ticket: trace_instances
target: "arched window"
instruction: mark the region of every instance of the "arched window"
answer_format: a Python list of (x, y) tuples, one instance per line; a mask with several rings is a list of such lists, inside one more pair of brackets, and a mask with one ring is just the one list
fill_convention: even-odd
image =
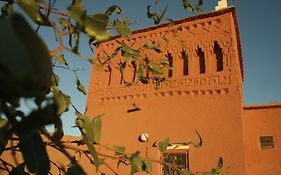
[[(169, 64), (170, 67), (173, 67), (173, 58), (171, 53), (167, 53), (167, 56)], [(173, 73), (174, 72), (170, 69), (169, 69), (168, 73), (168, 77), (172, 77)]]
[(204, 74), (205, 72), (205, 55), (201, 48), (198, 47), (197, 54), (199, 58), (199, 62), (200, 74)]
[(109, 77), (108, 82), (108, 86), (110, 86), (111, 82), (112, 73), (112, 69), (110, 65), (108, 65), (106, 72), (109, 72), (109, 76), (108, 79)]
[(183, 61), (183, 74), (184, 76), (188, 75), (188, 70), (189, 72), (188, 67), (188, 56), (185, 50), (184, 49), (181, 53)]
[(217, 71), (222, 71), (223, 69), (223, 58), (222, 47), (221, 49), (219, 45), (216, 40), (214, 43), (214, 52), (216, 56), (216, 63)]

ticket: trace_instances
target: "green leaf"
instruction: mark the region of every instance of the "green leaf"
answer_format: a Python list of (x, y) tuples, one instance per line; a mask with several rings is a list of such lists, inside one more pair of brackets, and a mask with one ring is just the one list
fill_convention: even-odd
[(7, 16), (8, 16), (12, 15), (14, 11), (13, 7), (10, 3), (6, 3), (1, 9), (2, 15)]
[(148, 173), (152, 172), (152, 161), (149, 159), (148, 159), (144, 161), (143, 167), (143, 171), (147, 172)]
[(36, 0), (37, 3), (46, 3), (46, 0)]
[(149, 82), (148, 78), (144, 77), (143, 73), (143, 69), (144, 69), (143, 65), (139, 65), (138, 69), (137, 70), (137, 75), (139, 80), (144, 84), (148, 84)]
[(48, 155), (46, 150), (45, 145), (42, 139), (37, 131), (31, 131), (31, 132), (24, 134), (19, 135), (19, 147), (26, 165), (28, 169), (31, 173), (41, 174), (43, 175), (48, 174), (48, 173), (50, 169), (50, 165)]
[(59, 91), (54, 91), (53, 93), (55, 102), (58, 107), (57, 114), (60, 115), (66, 111), (67, 111), (70, 104), (71, 103), (70, 96), (65, 95), (63, 92)]
[(149, 70), (153, 73), (157, 75), (162, 75), (163, 74), (163, 70), (158, 66), (155, 64), (151, 62), (150, 61), (147, 65), (148, 70)]
[(194, 10), (191, 4), (190, 4), (189, 0), (182, 0), (182, 4), (185, 10), (187, 10), (191, 12), (195, 11)]
[(102, 122), (101, 121), (101, 117), (95, 117), (92, 121), (94, 133), (94, 141), (95, 143), (99, 143), (100, 142), (101, 134), (101, 126)]
[(123, 82), (125, 85), (126, 86), (130, 86), (134, 83), (133, 82), (129, 82), (124, 80)]
[(158, 62), (169, 69), (173, 70), (175, 68), (171, 67), (170, 68), (169, 62), (167, 58), (162, 58), (158, 59)]
[(157, 82), (161, 83), (162, 82), (166, 79), (165, 76), (161, 77), (162, 76), (154, 76), (154, 80)]
[(87, 92), (83, 84), (82, 85), (80, 81), (77, 77), (76, 81), (77, 89), (85, 95), (87, 94)]
[(8, 124), (8, 120), (2, 119), (0, 119), (0, 155), (2, 154), (8, 142), (8, 141), (12, 135), (12, 134), (7, 124)]
[(199, 142), (198, 143), (192, 142), (194, 141), (190, 141), (186, 144), (190, 144), (194, 146), (194, 147), (198, 147), (197, 148), (202, 146), (203, 142), (202, 138), (198, 132), (196, 131), (195, 131), (199, 138)]
[(73, 18), (81, 29), (89, 36), (93, 38), (98, 42), (100, 42), (108, 40), (110, 38), (110, 34), (107, 28), (109, 21), (109, 15), (105, 13), (101, 13), (89, 16), (86, 13), (86, 12), (81, 5), (78, 5), (74, 3), (69, 7), (69, 10), (71, 18)]
[(140, 156), (140, 152), (138, 151), (136, 152), (131, 156), (129, 162), (130, 160), (131, 168), (131, 174), (138, 173), (136, 172), (140, 172), (142, 171), (143, 163), (143, 162)]
[(196, 7), (197, 12), (201, 12), (202, 10), (202, 8), (201, 8), (203, 4), (203, 0), (198, 0), (198, 3), (195, 4), (195, 9)]
[(51, 25), (48, 20), (40, 11), (39, 6), (35, 0), (18, 0), (17, 2), (18, 4), (22, 9), (34, 22), (38, 24), (43, 25), (51, 26)]
[(66, 175), (83, 175), (83, 173), (79, 167), (75, 164), (73, 164), (71, 163), (67, 170)]
[(125, 153), (126, 148), (122, 146), (113, 146), (113, 148), (115, 151), (115, 155), (120, 155), (121, 153), (121, 155)]
[(23, 17), (18, 14), (14, 14), (10, 16), (1, 20), (0, 21), (0, 26), (1, 30), (0, 35), (0, 68), (1, 66), (0, 75), (0, 80), (1, 84), (0, 91), (0, 97), (6, 96), (11, 97), (26, 97), (45, 96), (49, 89), (51, 84), (52, 66), (49, 51), (46, 45), (36, 33), (29, 25), (24, 19)]
[(8, 122), (8, 120), (0, 118), (0, 128), (1, 130), (4, 126), (5, 128), (5, 126)]
[(77, 7), (75, 8), (83, 9), (84, 8), (84, 4), (83, 0), (72, 0), (72, 4), (70, 5)]
[(118, 34), (119, 35), (123, 38), (128, 39), (132, 37), (132, 32), (129, 30), (128, 25), (128, 19), (126, 18), (125, 20), (119, 19), (117, 19), (117, 20), (113, 22), (113, 26), (115, 30)]
[(97, 130), (101, 130), (97, 128), (100, 128), (100, 121), (96, 121), (96, 124), (94, 124), (89, 120), (88, 116), (84, 115), (78, 115), (75, 122), (76, 126), (79, 128), (81, 133), (82, 133), (83, 139), (87, 146), (89, 151), (91, 154), (93, 158), (93, 162), (95, 166), (97, 171), (98, 171), (99, 166), (103, 164), (104, 160), (99, 158), (99, 157), (94, 146), (94, 139), (96, 136), (94, 132), (95, 132), (94, 125), (96, 125), (97, 129)]
[(53, 74), (51, 78), (51, 85), (56, 87), (59, 86), (59, 80), (60, 80), (58, 75), (54, 73)]
[(127, 62), (129, 62), (136, 61), (134, 60), (138, 57), (140, 57), (140, 51), (132, 49), (132, 48), (125, 44), (124, 44), (120, 46), (119, 49), (120, 51), (121, 49), (121, 55), (125, 57)]
[[(72, 51), (75, 53), (78, 53), (79, 49), (80, 34), (80, 31), (79, 30), (75, 30), (74, 34), (73, 32), (72, 35), (68, 35), (70, 36), (69, 39), (69, 43), (70, 47), (72, 47)], [(72, 39), (73, 38), (75, 44), (73, 48), (72, 46)]]
[(96, 14), (92, 16), (87, 16), (85, 17), (84, 30), (87, 35), (91, 37), (95, 38), (96, 41), (99, 42), (105, 41), (109, 39), (110, 38), (110, 34), (108, 30), (107, 31), (107, 26), (109, 22), (109, 16), (106, 14), (102, 14)]
[(158, 53), (162, 52), (161, 51), (158, 45), (158, 44), (153, 43), (151, 44), (146, 44), (142, 47), (149, 49), (151, 49), (157, 52)]
[(154, 13), (151, 12), (150, 9), (151, 6), (149, 4), (147, 7), (147, 16), (148, 18), (153, 20), (155, 25), (159, 24), (161, 21), (166, 11), (167, 7), (167, 5), (165, 8), (160, 14)]
[(182, 175), (191, 175), (189, 171), (187, 169), (183, 169), (182, 171)]
[(61, 55), (57, 55), (53, 58), (58, 61), (59, 64), (63, 64), (67, 66), (68, 66), (68, 64), (65, 59), (64, 54), (59, 54)]
[(137, 70), (137, 74), (139, 78), (144, 76), (143, 72), (144, 66), (143, 65), (139, 65), (138, 69)]
[(57, 106), (54, 104), (48, 104), (48, 105), (33, 111), (27, 116), (22, 118), (22, 120), (14, 125), (13, 130), (16, 134), (19, 134), (23, 132), (33, 130), (37, 130), (47, 125), (52, 124), (53, 124), (59, 121), (59, 119), (57, 113)]
[(223, 167), (223, 161), (222, 157), (219, 157), (219, 158), (216, 169), (219, 170)]
[(104, 159), (100, 159), (93, 144), (91, 144), (86, 138), (85, 141), (89, 151), (91, 154), (93, 158), (93, 162), (95, 167), (96, 167), (96, 171), (98, 171), (100, 164), (101, 166), (104, 162)]
[(168, 138), (164, 139), (164, 140), (159, 142), (158, 144), (160, 152), (161, 151), (162, 152), (166, 150), (169, 144), (169, 138)]
[(124, 73), (125, 67), (126, 69), (126, 63), (128, 62), (122, 62), (119, 66), (120, 73), (123, 75)]
[(23, 170), (25, 170), (25, 163), (23, 163), (19, 164), (16, 168), (15, 166), (9, 174), (10, 175), (29, 175), (29, 173), (27, 173)]
[(122, 10), (121, 9), (120, 7), (116, 5), (113, 5), (107, 9), (105, 13), (109, 15), (113, 14), (111, 13), (120, 14)]
[(139, 77), (139, 80), (144, 84), (148, 84), (149, 82), (148, 78), (144, 77)]
[(55, 130), (52, 135), (52, 140), (54, 140), (56, 144), (57, 143), (60, 142), (60, 141), (64, 135), (63, 127), (61, 119), (59, 119), (59, 121), (55, 123), (54, 127), (55, 129)]
[(169, 66), (169, 62), (167, 58), (162, 58), (158, 59), (159, 62), (160, 63), (165, 66)]
[(83, 1), (75, 1), (75, 0), (71, 3), (73, 4), (68, 8), (70, 15), (70, 17), (74, 19), (80, 28), (83, 28), (84, 26), (84, 21), (86, 16), (86, 12), (83, 9), (83, 3), (79, 3)]
[(208, 172), (207, 171), (206, 175), (216, 175), (217, 174), (217, 170), (214, 168), (213, 168)]
[(62, 27), (62, 30), (71, 29), (72, 25), (70, 19), (71, 18), (58, 18), (58, 21)]
[(76, 119), (75, 123), (78, 128), (79, 128), (81, 132), (85, 137), (91, 144), (94, 143), (94, 127), (93, 123), (92, 123), (87, 115), (79, 115)]

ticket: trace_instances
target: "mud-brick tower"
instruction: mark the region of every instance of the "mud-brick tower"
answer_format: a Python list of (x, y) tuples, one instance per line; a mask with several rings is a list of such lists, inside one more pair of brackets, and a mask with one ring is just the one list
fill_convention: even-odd
[[(224, 170), (233, 175), (245, 175), (245, 164), (242, 129), (242, 92), (243, 70), (239, 33), (235, 8), (231, 7), (220, 10), (176, 21), (174, 25), (166, 24), (135, 31), (131, 39), (125, 40), (119, 37), (114, 37), (109, 41), (99, 44), (93, 58), (106, 59), (122, 43), (130, 45), (135, 49), (152, 42), (159, 45), (162, 52), (158, 53), (147, 48), (141, 52), (142, 57), (152, 60), (165, 57), (169, 57), (169, 62), (175, 69), (166, 72), (167, 79), (161, 84), (161, 88), (155, 90), (154, 83), (144, 84), (139, 82), (129, 86), (120, 83), (121, 77), (118, 64), (125, 59), (120, 54), (103, 65), (95, 64), (92, 69), (89, 93), (87, 103), (87, 114), (92, 117), (101, 114), (105, 114), (102, 118), (103, 123), (101, 143), (111, 145), (125, 145), (129, 153), (137, 150), (146, 151), (146, 144), (152, 145), (154, 141), (169, 137), (172, 144), (183, 143), (190, 139), (198, 140), (195, 130), (202, 134), (203, 144), (202, 148), (184, 147), (181, 151), (186, 153), (186, 164), (192, 172), (206, 170), (215, 167), (219, 157), (223, 157), (224, 163)], [(159, 159), (161, 154), (157, 148), (150, 147), (148, 155), (154, 159)], [(148, 133), (150, 143), (141, 143), (137, 139), (141, 133)], [(123, 78), (125, 80), (131, 80), (133, 75), (129, 64)], [(154, 164), (154, 175), (163, 173), (162, 165)], [(119, 171), (125, 171), (130, 169), (121, 167)]]

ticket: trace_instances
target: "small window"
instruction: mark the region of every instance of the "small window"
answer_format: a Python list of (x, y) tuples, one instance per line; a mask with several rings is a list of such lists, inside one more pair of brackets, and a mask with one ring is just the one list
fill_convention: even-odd
[(183, 64), (183, 74), (184, 76), (188, 75), (188, 56), (185, 50), (183, 50), (181, 54), (182, 54)]
[(108, 67), (107, 72), (109, 72), (109, 76), (108, 79), (109, 77), (108, 82), (108, 86), (110, 86), (111, 82), (112, 73), (112, 69), (110, 65), (108, 65), (107, 69)]
[[(173, 58), (171, 53), (168, 53), (167, 56), (169, 64), (170, 67), (173, 67)], [(168, 71), (168, 77), (172, 77), (173, 75), (173, 71), (170, 69)]]
[(217, 64), (216, 68), (217, 66), (217, 71), (223, 71), (223, 54), (222, 49), (217, 42), (216, 40), (214, 43), (214, 52), (216, 56), (216, 64), (217, 62), (216, 66)]
[(205, 72), (205, 55), (203, 50), (202, 52), (202, 49), (198, 47), (197, 54), (199, 58), (199, 64), (200, 74), (204, 74)]
[(275, 147), (274, 142), (273, 136), (260, 136), (260, 146), (262, 149), (267, 148), (274, 148)]
[[(189, 161), (188, 155), (188, 151), (186, 150), (167, 150), (163, 155), (163, 161), (167, 163), (172, 164), (176, 167), (181, 170), (185, 169), (189, 169), (189, 165), (188, 161)], [(181, 173), (176, 169), (171, 166), (162, 166), (162, 175), (180, 175)]]

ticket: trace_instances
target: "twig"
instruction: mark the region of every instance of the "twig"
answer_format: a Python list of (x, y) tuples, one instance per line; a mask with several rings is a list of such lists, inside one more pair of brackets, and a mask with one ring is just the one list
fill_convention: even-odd
[[(5, 170), (10, 173), (10, 171), (8, 167), (9, 166), (13, 168), (15, 167), (9, 163), (5, 161), (1, 158), (0, 157), (0, 161), (4, 164), (5, 169), (2, 170)], [(8, 165), (8, 166), (7, 167), (7, 165)]]
[[(54, 14), (63, 15), (61, 16), (69, 17), (70, 15), (68, 12), (61, 10), (53, 8), (51, 9), (46, 9), (51, 12), (50, 13)], [(40, 9), (44, 9), (45, 8), (40, 6)]]
[(71, 27), (71, 29), (67, 31), (63, 31), (59, 30), (55, 23), (53, 21), (49, 20), (48, 20), (55, 31), (58, 33), (59, 37), (59, 45), (55, 50), (51, 51), (50, 52), (50, 56), (53, 57), (59, 52), (63, 50), (65, 48), (62, 38), (64, 37), (62, 36), (68, 35), (73, 33), (74, 31)]
[[(56, 145), (54, 146), (51, 145), (52, 147), (56, 149), (62, 153), (72, 162), (73, 158), (65, 149), (63, 144), (60, 142), (58, 142), (53, 139), (52, 138), (49, 134), (45, 133), (43, 134), (51, 141)], [(76, 162), (75, 164), (77, 165), (82, 172), (82, 173), (86, 175), (86, 174), (83, 168), (80, 164)]]
[[(51, 160), (49, 160), (58, 170), (59, 171), (59, 175), (61, 175), (61, 169), (63, 169), (56, 164), (56, 163)], [(49, 173), (50, 173), (50, 172), (49, 171)]]

